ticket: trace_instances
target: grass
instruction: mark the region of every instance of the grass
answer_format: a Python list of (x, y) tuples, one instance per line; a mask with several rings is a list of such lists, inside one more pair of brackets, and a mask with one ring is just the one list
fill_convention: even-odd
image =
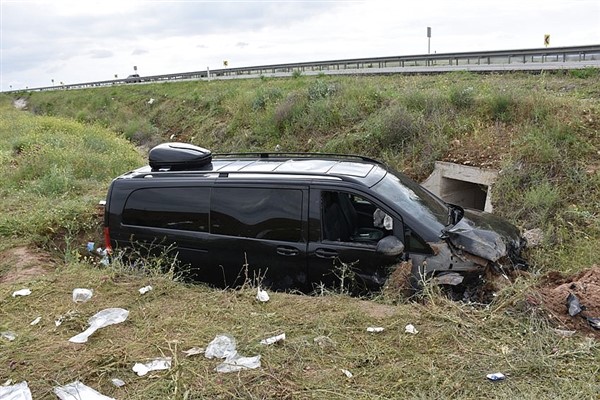
[[(573, 74), (480, 76), (465, 73), (420, 77), (310, 77), (297, 74), (292, 78), (173, 83), (25, 94), (31, 113), (15, 111), (6, 95), (0, 95), (0, 255), (0, 332), (15, 331), (16, 341), (0, 340), (0, 382), (27, 380), (35, 398), (53, 398), (52, 387), (79, 380), (109, 396), (128, 399), (289, 398), (597, 398), (600, 349), (598, 342), (582, 333), (569, 337), (557, 336), (545, 312), (535, 305), (537, 275), (550, 271), (573, 273), (600, 263), (599, 82), (596, 71)], [(451, 302), (428, 285), (416, 302), (387, 291), (367, 300), (325, 289), (319, 297), (272, 292), (269, 303), (256, 302), (256, 288), (251, 285), (240, 291), (219, 290), (184, 283), (157, 268), (133, 269), (117, 262), (105, 267), (83, 256), (86, 241), (102, 242), (95, 208), (113, 177), (145, 162), (139, 150), (170, 139), (191, 142), (218, 152), (274, 149), (277, 144), (285, 151), (336, 151), (376, 157), (419, 180), (428, 175), (436, 159), (465, 161), (502, 169), (494, 191), (496, 211), (524, 229), (539, 227), (545, 232), (543, 244), (527, 253), (534, 274), (502, 288), (491, 305), (482, 307)], [(260, 369), (220, 375), (213, 370), (219, 362), (199, 356), (185, 357), (181, 350), (205, 346), (221, 332), (235, 336), (242, 356), (262, 355)], [(69, 344), (68, 339), (86, 328), (88, 318), (107, 307), (124, 307), (131, 312), (126, 322), (98, 330), (85, 345)], [(131, 369), (134, 363), (162, 356), (173, 357), (173, 368), (138, 378)], [(88, 303), (73, 304), (70, 293), (77, 287), (92, 288), (95, 296)], [(259, 340), (285, 332), (288, 339), (279, 345), (261, 346)], [(34, 256), (27, 265), (10, 255), (16, 248)], [(487, 382), (486, 373), (505, 372), (505, 382)], [(11, 293), (26, 286), (33, 290), (30, 296), (12, 298)], [(117, 376), (128, 384), (116, 389), (109, 381)], [(403, 332), (410, 322), (420, 331), (416, 336)], [(141, 296), (137, 290), (150, 283), (155, 290)], [(368, 326), (384, 326), (382, 334), (367, 333)], [(53, 322), (58, 316), (68, 316), (58, 328)], [(43, 318), (37, 326), (28, 324), (39, 315)], [(354, 378), (347, 378), (340, 369), (351, 370)]]

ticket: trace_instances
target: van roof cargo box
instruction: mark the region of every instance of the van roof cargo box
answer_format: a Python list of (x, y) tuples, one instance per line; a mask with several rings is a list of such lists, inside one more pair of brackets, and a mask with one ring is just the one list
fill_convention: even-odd
[(211, 163), (212, 159), (212, 155), (211, 151), (200, 147), (185, 143), (172, 142), (174, 143), (164, 143), (156, 146), (149, 151), (149, 164), (154, 172), (160, 169), (183, 170), (203, 167)]

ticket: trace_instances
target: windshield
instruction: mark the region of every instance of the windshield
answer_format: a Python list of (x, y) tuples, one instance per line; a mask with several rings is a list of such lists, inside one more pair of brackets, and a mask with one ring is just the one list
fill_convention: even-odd
[(425, 227), (428, 231), (438, 236), (442, 229), (450, 223), (449, 218), (449, 209), (448, 205), (413, 181), (403, 176), (396, 176), (388, 172), (384, 178), (372, 187), (373, 190), (392, 203), (397, 206), (396, 208), (407, 222), (410, 220), (409, 225), (416, 229), (417, 225)]

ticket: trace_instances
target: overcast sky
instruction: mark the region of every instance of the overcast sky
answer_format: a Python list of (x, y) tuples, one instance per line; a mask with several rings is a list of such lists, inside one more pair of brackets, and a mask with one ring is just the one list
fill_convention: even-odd
[(141, 76), (222, 68), (226, 59), (230, 68), (285, 63), (428, 53), (426, 27), (432, 27), (431, 52), (444, 53), (453, 52), (534, 48), (543, 47), (544, 34), (549, 34), (551, 47), (600, 44), (600, 0), (501, 0), (291, 1), (117, 1), (57, 0), (51, 1), (1, 0), (1, 90), (51, 86), (52, 82), (77, 83), (127, 77), (136, 65)]

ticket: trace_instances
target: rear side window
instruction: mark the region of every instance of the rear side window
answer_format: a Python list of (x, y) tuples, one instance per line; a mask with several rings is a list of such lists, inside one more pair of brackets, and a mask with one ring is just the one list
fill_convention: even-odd
[(185, 187), (181, 188), (148, 188), (135, 190), (127, 200), (123, 214), (123, 224), (133, 225), (203, 232), (208, 232), (208, 216), (209, 210), (210, 188), (194, 187)]
[(291, 242), (303, 242), (302, 227), (302, 214), (303, 194), (302, 190), (292, 189), (266, 188), (213, 188), (212, 194), (211, 223), (211, 233), (231, 236)]

